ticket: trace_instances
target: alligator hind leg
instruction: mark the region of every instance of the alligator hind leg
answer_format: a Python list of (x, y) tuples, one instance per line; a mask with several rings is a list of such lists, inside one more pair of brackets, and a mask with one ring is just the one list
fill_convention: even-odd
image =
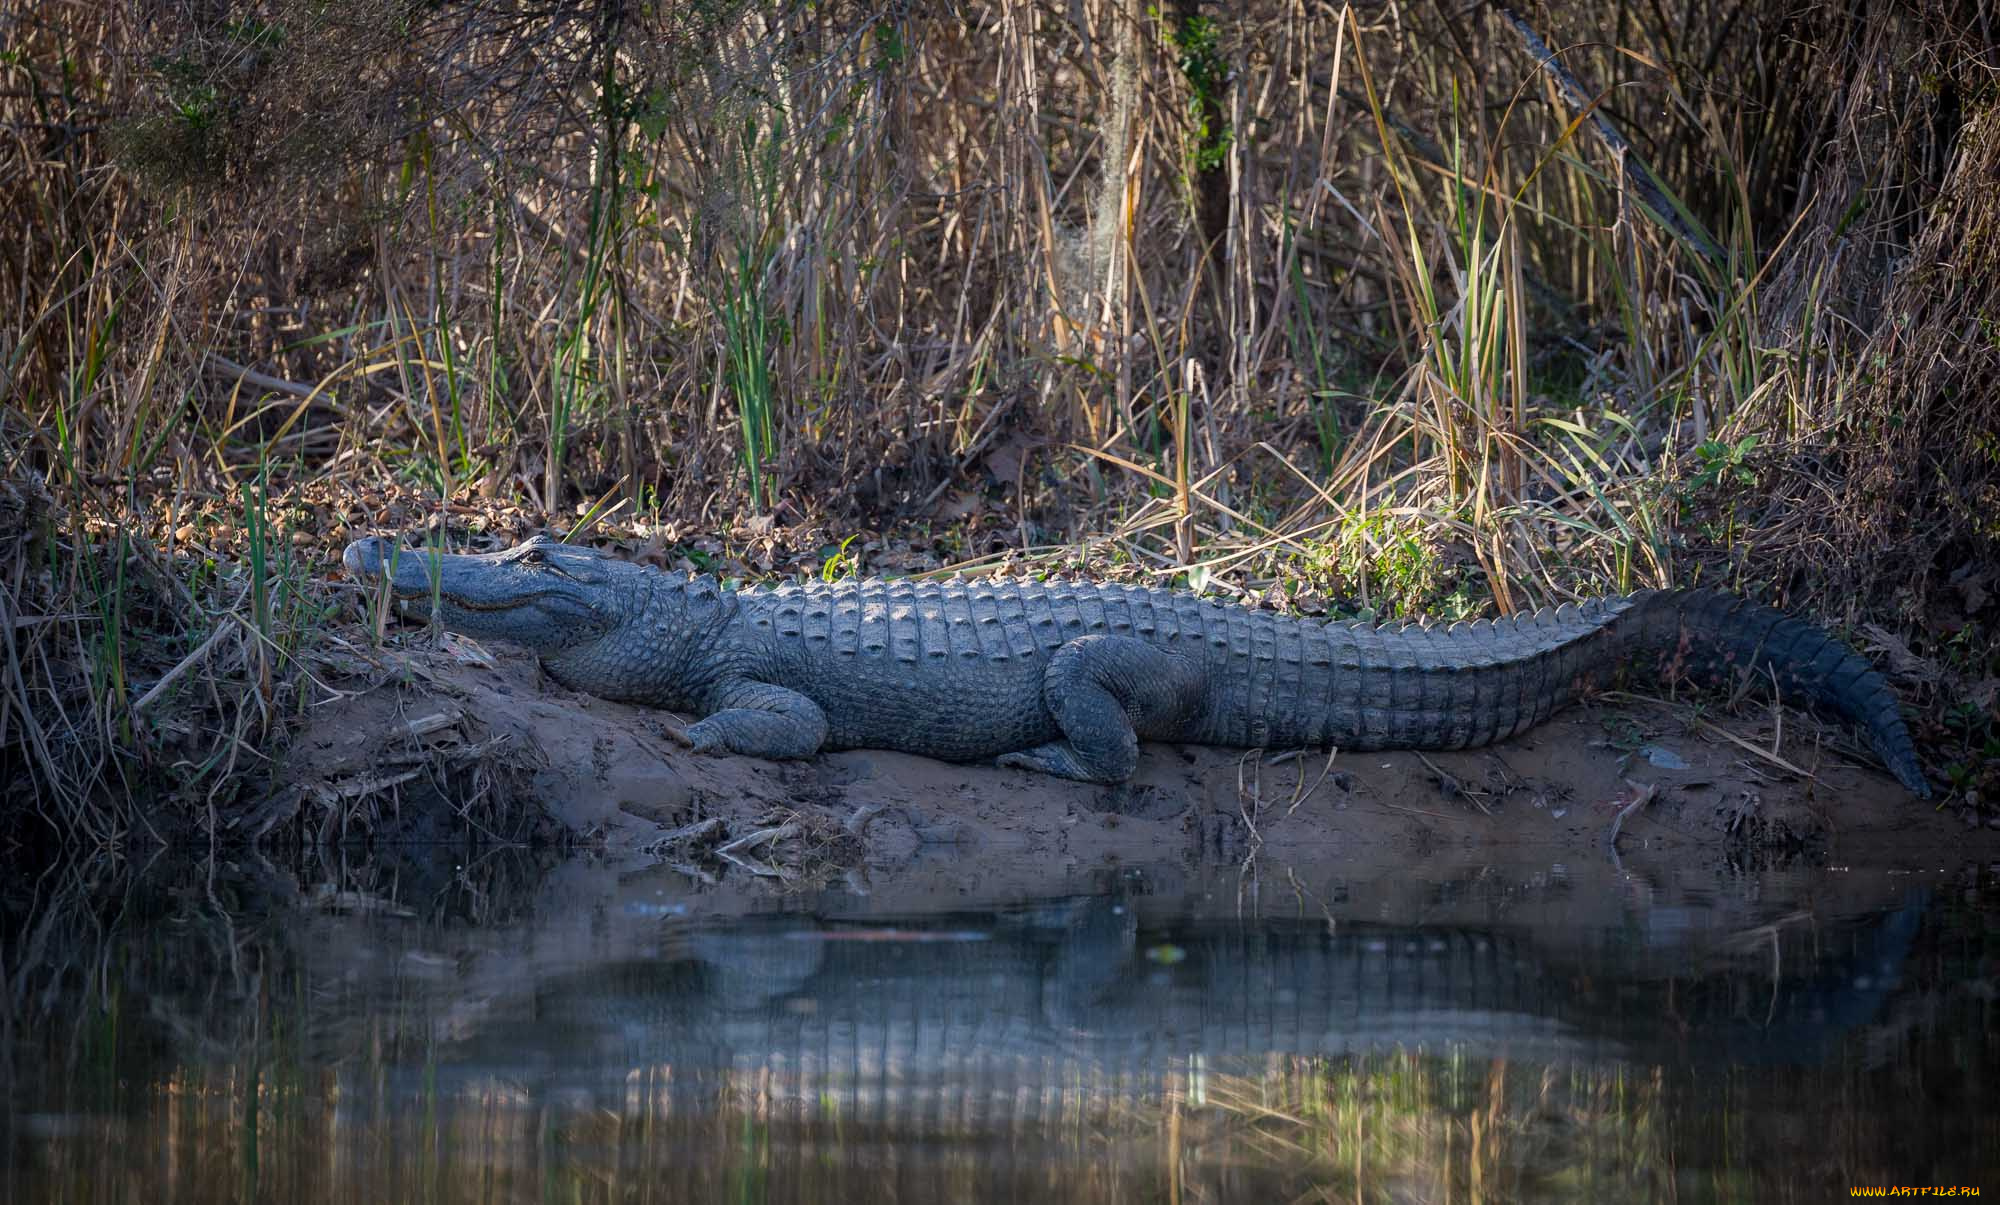
[(1065, 739), (998, 758), (998, 765), (1036, 770), (1070, 779), (1107, 784), (1123, 783), (1136, 769), (1139, 735), (1171, 735), (1200, 709), (1203, 687), (1201, 668), (1185, 658), (1133, 637), (1094, 635), (1072, 639), (1056, 652), (1044, 673), (1043, 700)]

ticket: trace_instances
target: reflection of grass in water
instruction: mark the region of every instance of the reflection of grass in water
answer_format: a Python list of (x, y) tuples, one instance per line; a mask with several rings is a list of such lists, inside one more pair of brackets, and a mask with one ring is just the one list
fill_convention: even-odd
[[(1256, 1184), (1258, 1199), (1287, 1199), (1306, 1192), (1344, 1199), (1480, 1200), (1606, 1191), (1651, 1194), (1670, 1162), (1660, 1116), (1661, 1078), (1619, 1067), (1558, 1069), (1396, 1053), (1349, 1058), (1270, 1057), (1260, 1071), (1229, 1075), (1195, 1061), (1148, 1085), (1089, 1064), (1065, 1063), (1038, 1086), (1022, 1082), (1011, 1095), (1011, 1108), (1041, 1113), (1030, 1120), (987, 1112), (996, 1081), (973, 1074), (956, 1093), (894, 1101), (887, 1114), (846, 1101), (839, 1089), (766, 1069), (726, 1074), (713, 1081), (714, 1114), (675, 1113), (663, 1095), (628, 1094), (621, 1114), (592, 1113), (567, 1122), (565, 1149), (577, 1153), (626, 1146), (621, 1167), (665, 1174), (690, 1189), (718, 1189), (731, 1200), (841, 1200), (918, 1172), (966, 1193), (996, 1189), (995, 1168), (1040, 1167), (1056, 1200), (1215, 1199), (1231, 1185)], [(580, 1193), (605, 1170), (589, 1161), (573, 1164), (550, 1182)], [(674, 1163), (674, 1152), (692, 1147), (720, 1157), (708, 1173)]]
[[(1850, 1149), (1871, 1150), (1898, 1125), (1840, 1068), (1806, 1070), (1775, 1084), (1768, 1069), (1738, 1070), (1692, 1091), (1721, 1098), (1709, 1109), (1656, 1069), (1516, 1062), (1398, 1052), (1346, 1057), (1174, 1060), (1168, 1071), (966, 1053), (937, 1093), (918, 1074), (815, 1074), (798, 1058), (719, 1072), (656, 1066), (632, 1070), (621, 1093), (586, 1094), (490, 1079), (446, 1087), (433, 1060), (406, 1097), (395, 1093), (393, 1075), (412, 1064), (391, 1040), (333, 1071), (312, 1066), (300, 1044), (274, 1043), (260, 1063), (182, 1068), (153, 1086), (128, 1086), (109, 1114), (134, 1118), (120, 1131), (95, 1131), (40, 1143), (41, 1195), (49, 1199), (343, 1199), (444, 1202), (531, 1199), (555, 1201), (694, 1200), (835, 1202), (851, 1200), (1033, 1198), (1058, 1202), (1267, 1200), (1454, 1201), (1655, 1199), (1678, 1186), (1703, 1196), (1750, 1200), (1803, 1172), (1773, 1155), (1768, 1124), (1824, 1126)], [(885, 1099), (865, 1096), (885, 1084), (898, 1088)]]
[(768, 1125), (760, 1123), (747, 1111), (741, 1118), (737, 1149), (738, 1159), (734, 1169), (732, 1199), (745, 1205), (766, 1199), (768, 1187), (765, 1174), (768, 1169), (770, 1146), (770, 1134)]
[(527, 1196), (576, 1202), (624, 1200), (640, 1185), (693, 1199), (835, 1201), (869, 1198), (920, 1184), (929, 1192), (965, 1199), (1031, 1188), (1049, 1201), (1292, 1199), (1494, 1200), (1614, 1192), (1650, 1195), (1668, 1161), (1659, 1116), (1660, 1078), (1610, 1068), (1561, 1071), (1396, 1053), (1348, 1058), (1269, 1057), (1258, 1070), (1236, 1075), (1181, 1061), (1163, 1080), (1076, 1063), (1019, 1062), (1019, 1084), (971, 1073), (942, 1096), (888, 1100), (886, 1111), (858, 1110), (837, 1085), (806, 1092), (798, 1072), (759, 1068), (696, 1076), (698, 1106), (667, 1095), (690, 1085), (668, 1067), (633, 1072), (624, 1099), (586, 1104), (494, 1083), (441, 1092), (435, 1062), (426, 1065), (410, 1109), (382, 1109), (368, 1103), (390, 1070), (379, 1063), (336, 1075), (307, 1072), (294, 1057), (256, 1066), (189, 1070), (160, 1085), (149, 1124), (126, 1149), (129, 1167), (92, 1142), (48, 1143), (55, 1199), (98, 1197), (91, 1185), (156, 1189), (157, 1148), (173, 1149), (175, 1192), (231, 1198), (456, 1201)]
[(1257, 1165), (1330, 1199), (1507, 1200), (1523, 1196), (1614, 1192), (1650, 1195), (1661, 1187), (1657, 1179), (1669, 1166), (1666, 1134), (1656, 1125), (1663, 1085), (1656, 1070), (1635, 1081), (1630, 1068), (1559, 1068), (1397, 1053), (1341, 1058), (1274, 1056), (1262, 1074), (1184, 1076), (1158, 1105), (1163, 1132), (1177, 1135), (1166, 1170)]

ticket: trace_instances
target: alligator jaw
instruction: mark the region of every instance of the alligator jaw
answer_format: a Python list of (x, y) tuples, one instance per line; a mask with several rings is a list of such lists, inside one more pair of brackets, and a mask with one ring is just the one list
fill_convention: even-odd
[[(566, 556), (588, 561), (593, 555), (583, 550), (566, 550), (554, 541), (532, 542), (533, 560), (523, 556), (522, 549), (487, 555), (449, 554), (402, 546), (390, 537), (369, 537), (351, 542), (342, 555), (344, 569), (371, 589), (386, 590), (408, 617), (437, 621), (450, 630), (481, 638), (498, 637), (546, 653), (595, 639), (616, 624), (605, 584), (582, 581), (548, 564), (548, 559)], [(585, 572), (581, 563), (571, 565), (576, 572)]]

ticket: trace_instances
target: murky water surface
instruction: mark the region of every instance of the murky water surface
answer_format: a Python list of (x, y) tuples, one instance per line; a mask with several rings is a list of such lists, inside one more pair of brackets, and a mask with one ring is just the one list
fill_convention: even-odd
[(366, 870), (161, 862), (145, 869), (57, 868), (5, 888), (4, 1193), (7, 1201), (774, 1201), (1811, 1200), (1847, 1199), (1855, 1186), (1962, 1187), (2000, 1195), (2000, 1094), (1993, 1026), (2000, 961), (2000, 878), (1987, 868), (1635, 871), (1515, 853), (1484, 864), (1459, 853), (1448, 865), (1424, 858), (1070, 873), (1059, 892), (1016, 893), (998, 876), (940, 866), (899, 880), (805, 889), (518, 854), (371, 859)]

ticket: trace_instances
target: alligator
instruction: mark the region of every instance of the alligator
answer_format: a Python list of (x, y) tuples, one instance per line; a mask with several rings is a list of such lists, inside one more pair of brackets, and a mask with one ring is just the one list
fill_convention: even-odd
[(1087, 782), (1119, 785), (1135, 772), (1140, 739), (1243, 748), (1462, 749), (1509, 738), (1629, 669), (1659, 683), (1760, 684), (1857, 724), (1901, 784), (1924, 799), (1932, 794), (1889, 685), (1868, 663), (1819, 627), (1712, 589), (1647, 591), (1453, 626), (1328, 624), (1155, 588), (1060, 581), (884, 580), (730, 589), (711, 576), (659, 570), (539, 535), (510, 550), (476, 556), (406, 548), (387, 536), (355, 540), (342, 557), (348, 572), (451, 631), (526, 645), (558, 683), (589, 694), (698, 715), (676, 738), (693, 749), (787, 760), (847, 748), (891, 749), (953, 761), (989, 761)]

